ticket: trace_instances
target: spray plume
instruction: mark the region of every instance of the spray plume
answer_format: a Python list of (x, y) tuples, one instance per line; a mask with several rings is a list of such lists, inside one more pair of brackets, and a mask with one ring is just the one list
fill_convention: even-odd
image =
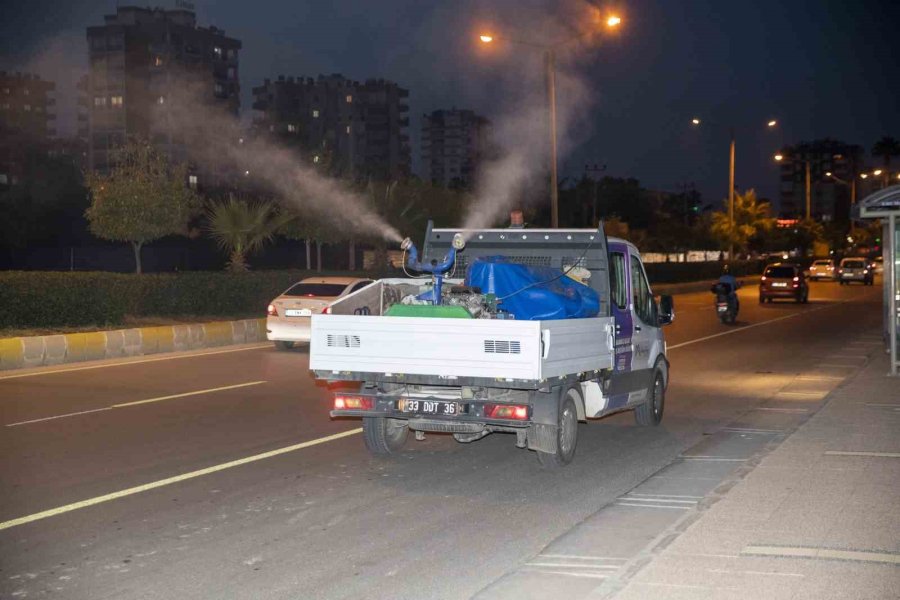
[(310, 211), (319, 219), (327, 221), (337, 228), (362, 235), (375, 236), (398, 243), (403, 239), (399, 232), (374, 211), (363, 196), (348, 189), (343, 182), (319, 173), (316, 169), (306, 165), (305, 160), (294, 151), (259, 137), (249, 136), (242, 130), (236, 117), (202, 99), (202, 95), (188, 85), (174, 86), (181, 90), (165, 99), (166, 105), (155, 114), (155, 127), (185, 141), (190, 159), (205, 166), (220, 166), (224, 163), (234, 170), (247, 176), (271, 189), (284, 202), (290, 203), (295, 212)]

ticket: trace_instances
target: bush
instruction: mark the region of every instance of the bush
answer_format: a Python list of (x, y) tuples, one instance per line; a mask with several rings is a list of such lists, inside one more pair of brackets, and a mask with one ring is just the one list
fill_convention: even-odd
[[(710, 262), (684, 263), (654, 263), (644, 264), (651, 285), (658, 284), (678, 283), (718, 279), (722, 273), (724, 262), (714, 261)], [(765, 262), (757, 261), (738, 261), (729, 263), (731, 272), (736, 277), (760, 274)]]
[(0, 272), (0, 328), (58, 327), (87, 325), (110, 326), (120, 325), (126, 315), (172, 317), (195, 315), (226, 317), (254, 315), (264, 316), (268, 302), (299, 279), (320, 274), (294, 270), (248, 272), (237, 274), (221, 272), (190, 272), (140, 275), (98, 272)]

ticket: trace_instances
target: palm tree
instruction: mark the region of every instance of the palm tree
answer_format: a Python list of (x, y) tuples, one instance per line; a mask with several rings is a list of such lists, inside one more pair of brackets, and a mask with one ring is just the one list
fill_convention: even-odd
[(221, 249), (229, 253), (228, 269), (233, 272), (243, 272), (248, 270), (246, 259), (247, 255), (259, 250), (264, 244), (270, 241), (278, 230), (283, 226), (285, 218), (280, 214), (274, 205), (268, 202), (248, 202), (230, 195), (226, 201), (212, 204), (205, 210), (208, 222), (206, 229)]
[(725, 210), (712, 215), (711, 233), (719, 241), (723, 249), (732, 246), (745, 253), (749, 246), (751, 239), (762, 233), (769, 231), (774, 227), (775, 219), (771, 217), (771, 208), (769, 203), (758, 199), (754, 190), (750, 189), (743, 194), (736, 193), (734, 201), (734, 221), (729, 220), (728, 207), (728, 200), (724, 201)]

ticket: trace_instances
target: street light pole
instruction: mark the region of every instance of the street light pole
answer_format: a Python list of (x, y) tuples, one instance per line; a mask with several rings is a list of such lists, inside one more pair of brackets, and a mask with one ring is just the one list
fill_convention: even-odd
[[(732, 231), (735, 227), (734, 210), (734, 197), (735, 157), (735, 138), (733, 127), (730, 131), (729, 187), (728, 193), (729, 203), (729, 221)], [(734, 245), (732, 241), (729, 246), (729, 251), (728, 260), (734, 261)]]
[(811, 217), (811, 189), (810, 166), (810, 161), (805, 159), (805, 196), (806, 214), (806, 218), (808, 221)]
[(545, 53), (545, 61), (550, 127), (550, 153), (551, 171), (550, 175), (551, 199), (551, 228), (559, 228), (558, 201), (558, 174), (556, 110), (555, 65), (555, 54), (552, 48), (548, 48)]

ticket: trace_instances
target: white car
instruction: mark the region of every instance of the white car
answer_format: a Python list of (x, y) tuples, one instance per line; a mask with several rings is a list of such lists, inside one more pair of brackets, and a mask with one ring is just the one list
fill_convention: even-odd
[(814, 261), (810, 267), (809, 272), (809, 278), (812, 280), (817, 280), (825, 278), (834, 279), (836, 275), (836, 269), (834, 261), (826, 259)]
[(280, 350), (291, 349), (297, 342), (310, 342), (310, 318), (312, 314), (322, 313), (329, 304), (336, 300), (371, 284), (373, 280), (348, 277), (314, 277), (305, 279), (293, 285), (275, 299), (268, 305), (266, 327), (267, 339), (274, 342), (276, 348)]

